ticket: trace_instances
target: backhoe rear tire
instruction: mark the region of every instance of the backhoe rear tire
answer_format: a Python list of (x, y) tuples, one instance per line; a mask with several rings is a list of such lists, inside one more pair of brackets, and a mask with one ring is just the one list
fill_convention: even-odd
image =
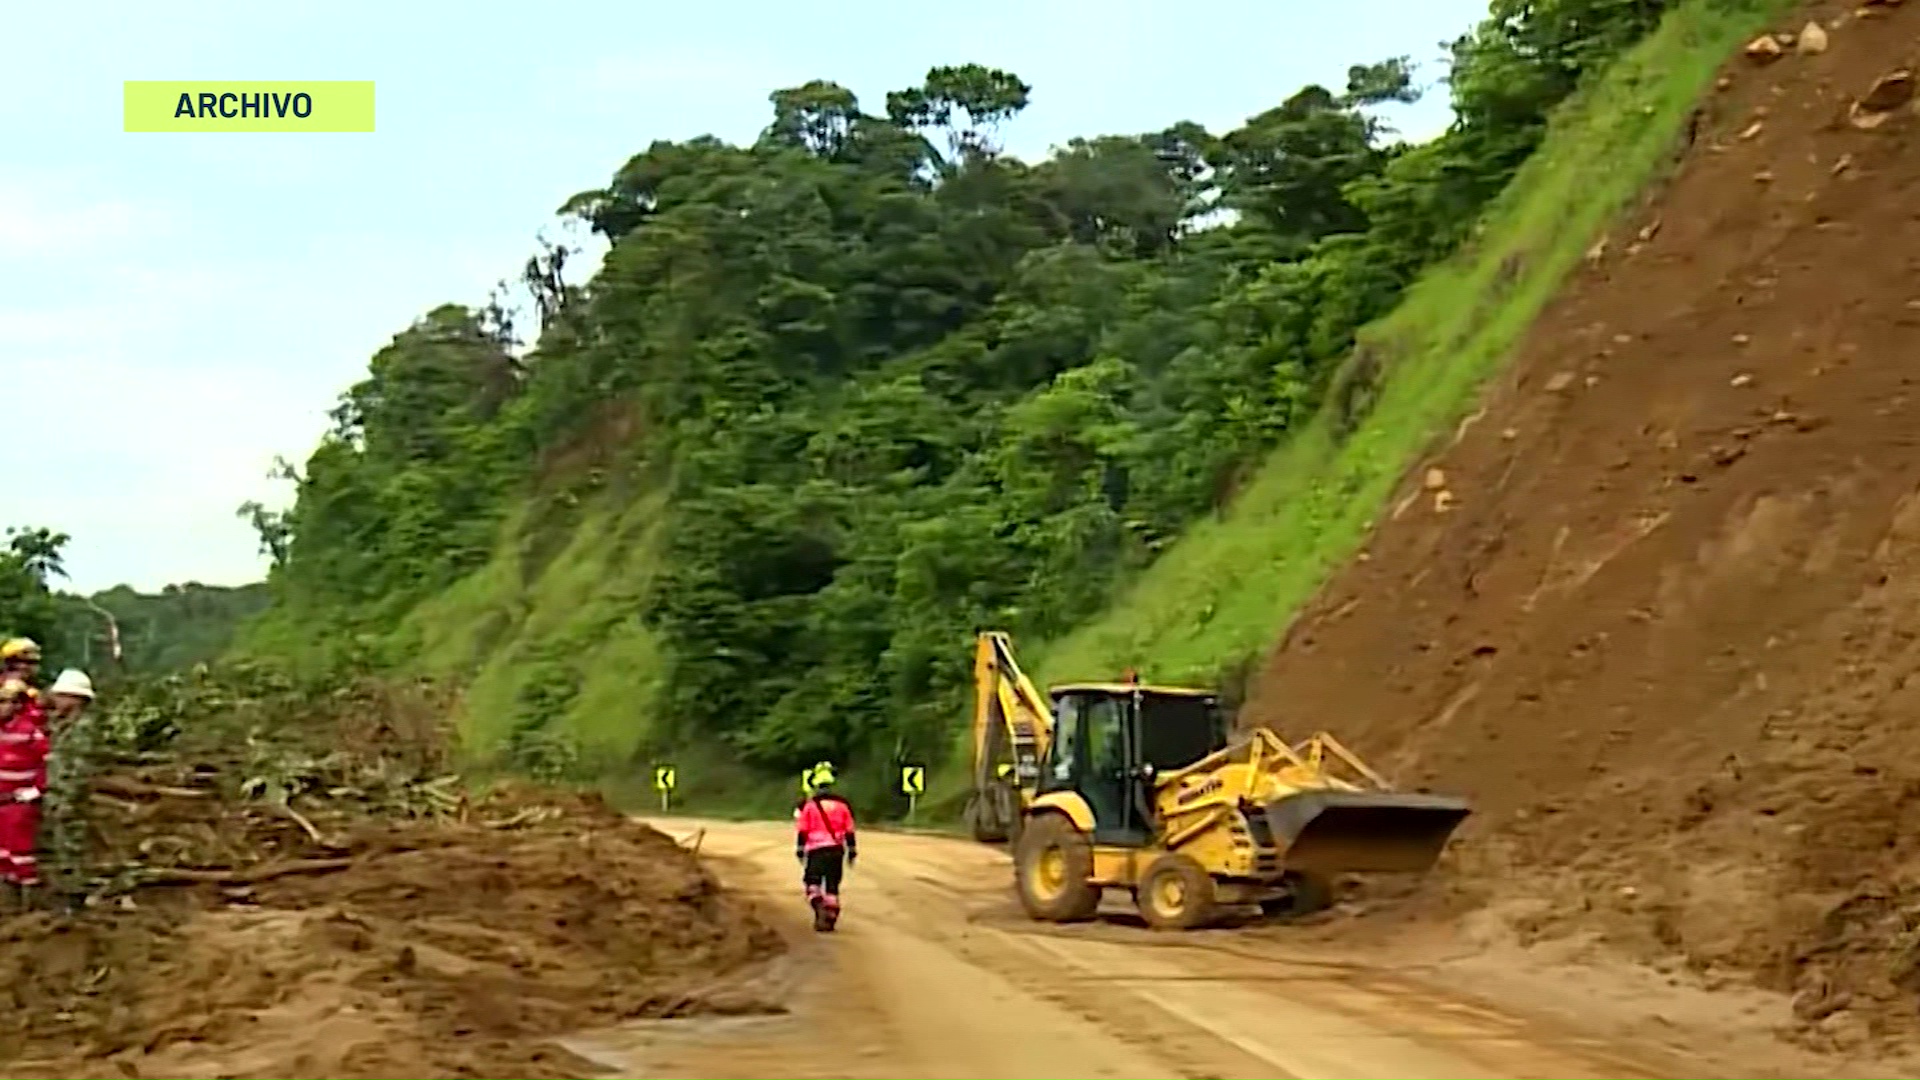
[(1213, 879), (1197, 861), (1183, 854), (1167, 853), (1154, 860), (1140, 879), (1136, 894), (1136, 902), (1140, 912), (1151, 928), (1158, 930), (1188, 930), (1201, 928), (1213, 922), (1217, 916), (1216, 888)]
[(1097, 911), (1101, 890), (1092, 884), (1092, 856), (1090, 839), (1062, 814), (1048, 812), (1025, 824), (1015, 848), (1016, 885), (1023, 908), (1032, 919), (1053, 922), (1077, 922), (1091, 918)]

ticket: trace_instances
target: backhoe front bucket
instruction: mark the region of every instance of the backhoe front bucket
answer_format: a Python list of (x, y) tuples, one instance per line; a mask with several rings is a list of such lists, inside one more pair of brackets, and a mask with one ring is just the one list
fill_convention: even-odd
[(1471, 811), (1464, 800), (1443, 796), (1395, 793), (1313, 790), (1299, 793), (1268, 804), (1264, 811), (1267, 823), (1282, 851), (1286, 869), (1328, 874), (1348, 872), (1417, 872), (1427, 870), (1437, 861), (1450, 836)]

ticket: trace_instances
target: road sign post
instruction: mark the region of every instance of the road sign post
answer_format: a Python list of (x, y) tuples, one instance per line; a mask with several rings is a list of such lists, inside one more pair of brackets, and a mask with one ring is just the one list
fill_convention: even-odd
[(924, 766), (908, 765), (901, 768), (901, 790), (909, 797), (909, 807), (908, 820), (912, 821), (916, 815), (918, 798), (925, 792), (925, 783)]
[(661, 765), (655, 767), (653, 774), (654, 785), (660, 797), (662, 812), (670, 810), (671, 798), (677, 782), (677, 775), (675, 767), (671, 765)]

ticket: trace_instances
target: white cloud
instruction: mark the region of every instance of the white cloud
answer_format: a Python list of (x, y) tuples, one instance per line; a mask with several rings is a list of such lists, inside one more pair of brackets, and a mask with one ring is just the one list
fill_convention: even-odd
[(765, 59), (745, 52), (703, 53), (677, 52), (670, 56), (643, 56), (623, 55), (603, 57), (581, 70), (578, 81), (584, 88), (601, 93), (615, 93), (639, 91), (685, 90), (689, 85), (724, 86), (730, 90), (740, 87), (757, 87), (793, 64), (769, 64)]
[[(12, 421), (20, 444), (37, 447), (54, 482), (10, 494), (1, 524), (47, 525), (72, 534), (68, 563), (76, 587), (90, 590), (125, 581), (147, 590), (178, 579), (237, 583), (262, 573), (255, 536), (233, 511), (246, 499), (282, 504), (288, 492), (265, 476), (274, 454), (301, 462), (324, 430), (336, 394), (363, 373), (368, 357), (423, 310), (441, 301), (479, 301), (488, 270), (511, 272), (512, 262), (469, 242), (395, 251), (377, 235), (331, 234), (234, 258), (209, 257), (198, 245), (147, 245), (123, 259), (61, 247), (36, 260), (0, 261), (0, 360), (12, 392), (32, 405)], [(12, 286), (44, 282), (50, 274), (60, 280), (41, 304)]]
[(0, 306), (0, 346), (15, 363), (34, 354), (66, 350), (76, 329), (84, 332), (98, 327), (98, 309), (88, 305), (64, 305), (59, 307), (10, 308)]
[(74, 536), (69, 566), (79, 587), (93, 589), (124, 580), (149, 589), (172, 580), (240, 581), (259, 573), (252, 536), (232, 513), (241, 500), (272, 496), (265, 449), (300, 437), (288, 420), (308, 410), (306, 403), (292, 403), (267, 364), (248, 372), (229, 368), (196, 370), (141, 361), (139, 357), (112, 348), (101, 354), (76, 355), (67, 363), (30, 368), (23, 389), (34, 405), (14, 421), (22, 441), (58, 458), (55, 484), (21, 491), (8, 500), (9, 523), (45, 524)]
[[(147, 347), (164, 340), (186, 338), (207, 315), (200, 298), (230, 290), (232, 282), (204, 269), (185, 268), (171, 273), (122, 267), (94, 272), (86, 288), (71, 296), (56, 288), (61, 298), (51, 303), (19, 303), (0, 306), (0, 351), (30, 387), (76, 376), (106, 377), (121, 370), (145, 365)], [(40, 279), (66, 276), (58, 264), (39, 268)], [(188, 366), (196, 361), (190, 349), (180, 357)]]
[(16, 180), (0, 182), (0, 251), (8, 261), (52, 252), (71, 253), (76, 249), (157, 236), (166, 232), (166, 219), (154, 209), (120, 198), (76, 198), (47, 190), (48, 184), (29, 185)]

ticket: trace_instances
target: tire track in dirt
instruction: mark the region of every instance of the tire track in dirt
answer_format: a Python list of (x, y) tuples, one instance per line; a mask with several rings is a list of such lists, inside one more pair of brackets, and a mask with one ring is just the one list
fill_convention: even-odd
[[(887, 1045), (874, 1053), (898, 1076), (1145, 1075), (1227, 1078), (1289, 1076), (1450, 1077), (1707, 1075), (1698, 1063), (1640, 1062), (1606, 1043), (1359, 965), (1292, 955), (1266, 941), (1213, 942), (1211, 932), (1176, 941), (1112, 921), (1058, 929), (1026, 923), (1011, 896), (1005, 855), (970, 843), (924, 836), (873, 833), (848, 881), (846, 922), (832, 938), (816, 940), (836, 961), (820, 975), (821, 1001), (838, 1002), (834, 1026), (886, 1032)], [(727, 858), (719, 872), (783, 910), (800, 908), (782, 825), (662, 822), (661, 827), (681, 833), (706, 828), (705, 850)], [(812, 1034), (804, 1021), (768, 1039), (781, 1071), (752, 1072), (738, 1045), (685, 1048), (674, 1076), (717, 1070), (736, 1075), (855, 1075), (847, 1048)]]

